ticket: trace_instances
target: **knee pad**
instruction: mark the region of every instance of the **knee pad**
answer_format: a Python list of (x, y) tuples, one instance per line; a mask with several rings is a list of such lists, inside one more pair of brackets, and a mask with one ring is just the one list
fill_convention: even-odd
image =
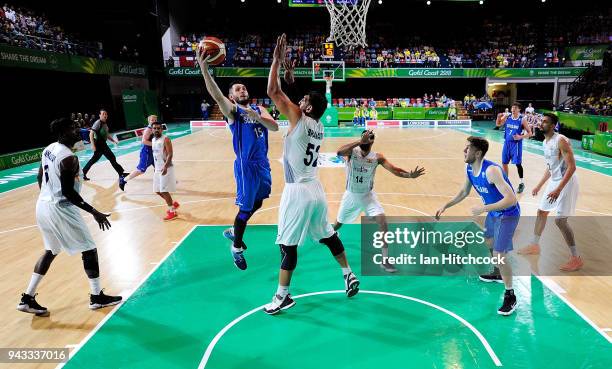
[(333, 256), (336, 256), (340, 254), (345, 250), (341, 240), (339, 238), (336, 231), (331, 237), (320, 240), (319, 242), (326, 245), (330, 250)]
[(297, 263), (297, 246), (290, 246), (280, 245), (281, 261), (281, 269), (289, 271), (293, 271), (296, 267)]
[(82, 257), (84, 268), (89, 278), (99, 278), (99, 267), (97, 249), (93, 249), (86, 251), (82, 252)]

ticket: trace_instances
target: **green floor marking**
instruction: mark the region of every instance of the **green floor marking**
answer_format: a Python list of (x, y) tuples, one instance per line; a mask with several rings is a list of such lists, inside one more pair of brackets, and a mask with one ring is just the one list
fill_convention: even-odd
[[(249, 226), (246, 233), (248, 270), (238, 271), (231, 261), (228, 241), (222, 237), (223, 226), (197, 227), (151, 276), (85, 344), (63, 368), (69, 369), (101, 367), (139, 369), (197, 368), (209, 343), (226, 325), (250, 310), (269, 302), (276, 289), (279, 252), (275, 244), (276, 226)], [(336, 293), (299, 298), (295, 307), (274, 317), (256, 312), (237, 323), (220, 338), (207, 363), (206, 368), (279, 368), (319, 369), (328, 368), (369, 369), (379, 367), (408, 368), (496, 368), (477, 336), (456, 319), (425, 305), (389, 296), (360, 294), (351, 299)], [(495, 314), (502, 301), (502, 285), (482, 283), (472, 277), (360, 277), (362, 289), (395, 293), (421, 299), (448, 309), (471, 323), (487, 340), (505, 368), (607, 369), (612, 361), (612, 345), (565, 304), (536, 278), (522, 278), (515, 287), (520, 304), (514, 316), (502, 317)], [(309, 242), (299, 249), (298, 267), (293, 278), (291, 292), (295, 296), (308, 293), (344, 289), (341, 271), (325, 246)], [(345, 225), (340, 232), (351, 264), (359, 277), (359, 225)]]
[[(6, 192), (17, 188), (31, 184), (36, 183), (36, 177), (40, 163), (34, 163), (0, 171), (0, 193)], [(112, 142), (109, 146), (113, 152), (117, 157), (126, 154), (140, 150), (141, 144), (141, 138), (137, 137), (120, 142), (117, 148)], [(168, 124), (168, 135), (172, 138), (182, 137), (191, 133), (189, 124), (182, 123), (176, 124)], [(82, 166), (84, 166), (94, 153), (89, 149), (90, 145), (86, 145), (87, 149), (76, 153)], [(97, 163), (107, 161), (106, 157), (102, 157)], [(123, 168), (127, 171), (131, 171), (133, 168), (127, 166)], [(121, 159), (117, 160), (121, 163)]]

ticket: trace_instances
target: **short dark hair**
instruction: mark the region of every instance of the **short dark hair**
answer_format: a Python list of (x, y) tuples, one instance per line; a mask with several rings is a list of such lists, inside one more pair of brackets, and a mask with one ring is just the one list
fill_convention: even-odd
[(243, 85), (245, 84), (241, 81), (239, 80), (236, 80), (232, 81), (229, 85), (229, 89), (227, 90), (231, 93), (233, 89), (233, 86), (237, 84), (241, 84)]
[(516, 106), (520, 111), (522, 108), (522, 104), (519, 102), (513, 102), (511, 106)]
[(162, 122), (158, 120), (156, 121), (152, 123), (151, 122), (151, 126), (156, 125), (162, 125)]
[(557, 124), (559, 120), (558, 116), (552, 113), (547, 113), (549, 112), (545, 113), (544, 112), (543, 116), (548, 117), (550, 118), (554, 125), (556, 125)]
[(67, 131), (68, 130), (74, 127), (74, 122), (70, 119), (66, 117), (56, 119), (52, 121), (50, 125), (50, 129), (52, 134), (57, 137), (61, 135)]
[(489, 144), (487, 140), (483, 138), (474, 136), (471, 136), (467, 138), (467, 139), (473, 147), (474, 146), (478, 151), (479, 149), (482, 153), (482, 157), (484, 157), (487, 152), (489, 148)]
[(326, 97), (322, 94), (316, 91), (312, 91), (308, 93), (309, 99), (309, 103), (312, 107), (310, 114), (313, 119), (318, 120), (322, 117), (324, 113), (327, 108), (327, 101)]

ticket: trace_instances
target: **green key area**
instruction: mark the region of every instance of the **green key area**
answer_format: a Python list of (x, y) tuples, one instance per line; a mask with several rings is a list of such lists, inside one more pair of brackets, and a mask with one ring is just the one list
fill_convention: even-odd
[(312, 241), (300, 247), (291, 292), (296, 299), (297, 305), (275, 316), (267, 316), (260, 308), (270, 301), (276, 290), (280, 253), (275, 242), (277, 225), (250, 225), (246, 232), (248, 270), (240, 271), (233, 264), (228, 241), (222, 236), (223, 226), (196, 226), (155, 271), (73, 356), (63, 368), (164, 368), (289, 368), (312, 369), (333, 368), (368, 369), (380, 367), (403, 368), (493, 368), (500, 365), (507, 368), (606, 369), (612, 362), (612, 344), (535, 277), (521, 277), (514, 281), (519, 303), (516, 313), (508, 318), (495, 313), (502, 301), (503, 285), (480, 282), (476, 277), (452, 277), (360, 276), (360, 225), (343, 226), (341, 234), (352, 268), (360, 278), (362, 291), (350, 300), (345, 296), (341, 270), (325, 246)]

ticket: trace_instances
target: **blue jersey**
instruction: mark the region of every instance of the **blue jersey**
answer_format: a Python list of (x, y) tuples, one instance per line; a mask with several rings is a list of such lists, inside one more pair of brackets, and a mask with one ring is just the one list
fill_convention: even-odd
[(515, 140), (513, 136), (518, 134), (519, 136), (522, 132), (523, 128), (522, 123), (523, 117), (519, 113), (519, 118), (515, 119), (511, 116), (513, 115), (509, 115), (505, 123), (505, 131), (504, 135), (506, 142), (510, 141), (514, 142)]
[[(482, 199), (484, 204), (487, 205), (495, 203), (503, 199), (503, 196), (493, 183), (489, 183), (486, 174), (486, 172), (489, 166), (497, 166), (501, 170), (500, 166), (488, 160), (483, 160), (481, 169), (479, 174), (476, 177), (473, 172), (471, 164), (468, 164), (466, 168), (468, 178), (475, 189)], [(508, 215), (509, 216), (516, 216), (520, 215), (520, 208), (518, 203), (508, 208), (497, 211), (490, 212), (491, 215), (496, 216)], [(502, 174), (505, 181), (509, 184), (513, 191), (514, 190), (507, 176), (502, 170)]]
[[(248, 113), (244, 109), (237, 105), (237, 110), (234, 114), (234, 123), (229, 125), (233, 138), (233, 146), (238, 162), (259, 161), (267, 161), (268, 143), (268, 131), (266, 127), (260, 123), (255, 121), (248, 117)], [(255, 104), (250, 107), (260, 113), (259, 109)]]

